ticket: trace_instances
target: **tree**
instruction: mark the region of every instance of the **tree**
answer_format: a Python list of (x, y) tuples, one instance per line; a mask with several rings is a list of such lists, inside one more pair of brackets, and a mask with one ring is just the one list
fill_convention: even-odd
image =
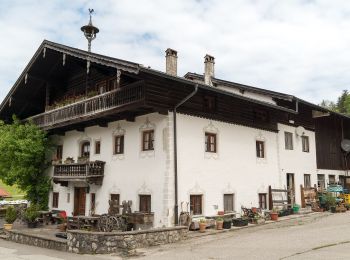
[(0, 120), (0, 179), (8, 185), (12, 185), (16, 184), (21, 189), (26, 192), (27, 199), (35, 203), (39, 204), (42, 209), (48, 208), (48, 196), (51, 185), (51, 181), (46, 172), (49, 165), (48, 163), (52, 150), (51, 145), (46, 133), (30, 122), (22, 123), (14, 116), (12, 124), (6, 124)]
[(350, 115), (350, 94), (347, 90), (343, 90), (342, 94), (339, 96), (337, 102), (335, 102), (327, 100), (323, 100), (320, 104), (320, 106), (324, 107), (332, 111), (344, 114)]

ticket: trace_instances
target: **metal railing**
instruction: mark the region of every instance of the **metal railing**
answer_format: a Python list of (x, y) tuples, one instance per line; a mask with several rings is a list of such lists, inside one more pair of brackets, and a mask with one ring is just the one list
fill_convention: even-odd
[(53, 125), (85, 116), (89, 116), (125, 105), (133, 103), (139, 101), (143, 99), (145, 95), (144, 86), (143, 82), (137, 82), (126, 86), (121, 89), (109, 91), (109, 92), (77, 102), (31, 117), (26, 120), (30, 120), (37, 125), (42, 128), (49, 127)]

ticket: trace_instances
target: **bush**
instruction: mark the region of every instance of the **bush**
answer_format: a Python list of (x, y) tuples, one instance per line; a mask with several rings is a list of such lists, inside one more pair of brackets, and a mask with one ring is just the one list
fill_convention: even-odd
[(334, 197), (333, 196), (331, 193), (327, 193), (324, 197), (325, 204), (326, 208), (328, 208), (336, 206), (336, 198)]
[(24, 214), (24, 216), (25, 220), (29, 223), (35, 223), (40, 214), (39, 213), (40, 208), (39, 205), (33, 203), (27, 208)]
[(17, 213), (14, 207), (13, 206), (9, 206), (6, 211), (5, 219), (6, 223), (11, 224), (13, 224), (17, 218)]

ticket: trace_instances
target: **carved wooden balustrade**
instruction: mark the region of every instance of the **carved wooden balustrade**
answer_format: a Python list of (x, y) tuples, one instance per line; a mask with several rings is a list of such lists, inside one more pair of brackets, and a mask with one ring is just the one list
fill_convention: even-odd
[(82, 163), (62, 164), (54, 165), (54, 170), (53, 177), (54, 181), (80, 181), (78, 180), (85, 181), (91, 183), (101, 184), (103, 179), (104, 173), (104, 168), (105, 162), (101, 161), (87, 161), (89, 162)]
[(134, 103), (143, 99), (145, 95), (144, 86), (144, 82), (137, 82), (126, 86), (121, 89), (113, 90), (103, 94), (70, 104), (32, 117), (27, 119), (32, 121), (37, 125), (42, 128), (48, 128), (53, 125), (58, 124), (63, 122), (80, 118), (87, 116), (91, 116), (98, 113), (107, 111), (122, 106)]

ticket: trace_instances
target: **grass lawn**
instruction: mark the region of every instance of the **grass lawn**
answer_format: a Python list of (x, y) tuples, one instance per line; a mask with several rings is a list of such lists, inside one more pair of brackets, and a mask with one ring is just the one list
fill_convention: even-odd
[(10, 186), (9, 186), (5, 184), (0, 180), (0, 188), (2, 188), (9, 192), (12, 197), (13, 198), (9, 198), (9, 200), (23, 199), (25, 195), (25, 193), (19, 189), (16, 185)]

